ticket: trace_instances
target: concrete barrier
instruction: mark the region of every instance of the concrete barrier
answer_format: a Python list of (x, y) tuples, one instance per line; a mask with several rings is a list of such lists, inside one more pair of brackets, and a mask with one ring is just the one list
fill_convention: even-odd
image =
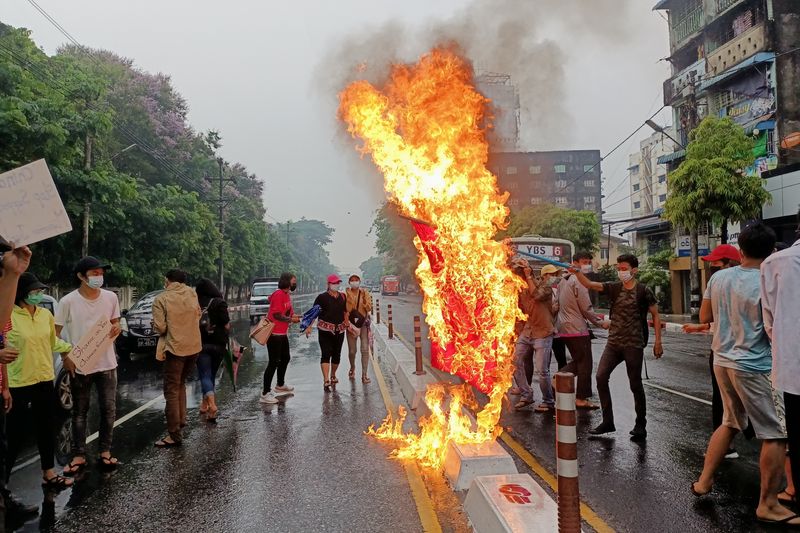
[(445, 457), (444, 470), (452, 488), (456, 491), (467, 490), (471, 485), (473, 480), (478, 476), (507, 474), (518, 474), (517, 468), (510, 454), (496, 441), (479, 444), (462, 444), (450, 443)]
[(465, 500), (464, 507), (475, 533), (553, 533), (558, 531), (558, 512), (556, 503), (529, 474), (479, 476), (474, 479)]
[(416, 375), (415, 355), (395, 336), (394, 340), (388, 338), (388, 330), (386, 326), (382, 325), (373, 325), (375, 341), (383, 350), (382, 357), (395, 375), (398, 384), (411, 409), (416, 411), (418, 415), (427, 414), (427, 407), (424, 402), (424, 398), (428, 385), (436, 382), (436, 378), (432, 374)]

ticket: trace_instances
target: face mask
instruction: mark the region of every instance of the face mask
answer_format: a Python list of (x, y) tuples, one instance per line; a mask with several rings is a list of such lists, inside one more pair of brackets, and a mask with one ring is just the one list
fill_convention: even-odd
[(340, 284), (336, 283), (338, 284), (330, 284), (329, 286), (329, 290), (332, 291), (339, 291), (340, 285)]
[(297, 289), (297, 285), (298, 284), (294, 283), (290, 285), (290, 291), (293, 292)]
[(350, 287), (353, 289), (358, 289), (360, 286), (360, 282), (354, 281), (355, 282), (350, 282)]
[(550, 278), (547, 280), (547, 284), (551, 287), (555, 286), (558, 282), (559, 281), (558, 278)]
[(104, 283), (104, 278), (101, 274), (101, 276), (89, 276), (87, 279), (87, 284), (90, 288), (94, 289), (98, 289), (102, 287)]
[(630, 271), (618, 271), (618, 276), (620, 280), (624, 283), (628, 282), (629, 281), (633, 278), (633, 273)]
[(25, 300), (25, 302), (29, 304), (34, 306), (39, 304), (43, 301), (44, 297), (44, 293), (32, 293), (34, 294), (29, 294), (29, 295)]
[(594, 270), (593, 269), (592, 265), (581, 265), (581, 272), (584, 274), (588, 274), (592, 272)]

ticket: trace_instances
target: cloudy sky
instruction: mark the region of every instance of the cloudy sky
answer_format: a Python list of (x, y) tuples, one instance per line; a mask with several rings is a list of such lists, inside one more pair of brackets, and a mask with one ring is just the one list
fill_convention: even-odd
[[(479, 69), (510, 73), (517, 84), (522, 104), (522, 142), (525, 149), (600, 149), (604, 155), (661, 106), (661, 85), (669, 73), (667, 63), (659, 60), (669, 54), (666, 21), (651, 9), (655, 0), (303, 0), (280, 2), (185, 0), (122, 2), (95, 0), (37, 0), (40, 5), (83, 45), (111, 50), (131, 58), (144, 70), (167, 72), (191, 106), (190, 121), (197, 130), (218, 129), (223, 134), (225, 158), (241, 162), (266, 181), (265, 198), (271, 222), (303, 217), (325, 219), (336, 231), (330, 251), (333, 262), (344, 272), (350, 272), (373, 253), (373, 237), (368, 234), (375, 209), (383, 196), (381, 177), (358, 158), (335, 118), (336, 91), (356, 74), (353, 66), (365, 61), (376, 80), (390, 60), (410, 60), (442, 40), (457, 40)], [(631, 211), (626, 180), (627, 156), (647, 133), (645, 129), (602, 163), (606, 196), (607, 218), (624, 218)], [(0, 21), (32, 30), (35, 41), (50, 54), (66, 39), (25, 0), (0, 0)], [(663, 125), (671, 120), (667, 110), (657, 118)]]

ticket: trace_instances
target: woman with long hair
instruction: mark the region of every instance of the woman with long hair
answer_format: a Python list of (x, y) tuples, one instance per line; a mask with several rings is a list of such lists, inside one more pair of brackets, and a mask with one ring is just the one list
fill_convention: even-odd
[[(317, 296), (314, 305), (320, 306), (320, 312), (317, 319), (318, 337), (321, 353), (321, 370), (323, 377), (323, 387), (325, 392), (330, 392), (338, 382), (336, 375), (340, 360), (347, 327), (346, 296), (339, 291), (341, 284), (341, 279), (336, 273), (327, 277), (327, 291)], [(305, 330), (306, 336), (310, 335), (313, 323)]]
[[(267, 342), (268, 357), (269, 361), (264, 373), (262, 394), (260, 398), (260, 403), (271, 404), (279, 403), (277, 397), (293, 393), (294, 387), (285, 384), (285, 376), (291, 356), (288, 335), (289, 325), (300, 321), (300, 317), (294, 314), (290, 295), (297, 287), (296, 277), (292, 273), (284, 272), (279, 279), (278, 288), (270, 297), (269, 301), (270, 305), (267, 319), (274, 323), (272, 332)], [(272, 380), (277, 371), (277, 385), (272, 389)]]
[(203, 395), (200, 412), (207, 414), (207, 421), (215, 422), (218, 415), (218, 408), (215, 395), (215, 378), (220, 365), (225, 355), (229, 338), (230, 324), (230, 318), (227, 304), (221, 292), (211, 280), (202, 277), (195, 285), (199, 305), (203, 311), (201, 316), (200, 325), (202, 344), (202, 350), (197, 360), (197, 367)]

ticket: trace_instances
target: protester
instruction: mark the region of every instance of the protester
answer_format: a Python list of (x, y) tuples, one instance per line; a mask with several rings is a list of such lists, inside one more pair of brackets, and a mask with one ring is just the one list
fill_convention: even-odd
[[(274, 323), (274, 328), (267, 342), (268, 357), (269, 361), (264, 373), (263, 386), (260, 402), (268, 404), (278, 403), (278, 396), (290, 394), (294, 391), (294, 387), (285, 384), (285, 376), (291, 356), (288, 335), (289, 324), (299, 322), (300, 317), (294, 314), (290, 293), (296, 290), (297, 284), (296, 277), (290, 273), (282, 273), (278, 283), (278, 288), (270, 297), (270, 306), (267, 319)], [(277, 371), (277, 383), (273, 393), (271, 387), (272, 379)]]
[(775, 233), (762, 223), (756, 223), (740, 231), (738, 242), (742, 258), (742, 265), (717, 272), (709, 281), (708, 296), (704, 298), (700, 311), (700, 322), (717, 324), (712, 346), (715, 356), (715, 371), (724, 407), (723, 423), (712, 435), (707, 449), (703, 471), (698, 481), (692, 484), (692, 492), (698, 496), (708, 494), (712, 488), (714, 474), (722, 461), (735, 435), (746, 427), (748, 417), (753, 425), (756, 435), (762, 442), (760, 462), (761, 488), (756, 515), (759, 522), (789, 526), (800, 526), (800, 518), (779, 503), (778, 498), (786, 447), (786, 434), (783, 419), (784, 407), (780, 397), (774, 396), (770, 376), (772, 365), (772, 353), (762, 314), (760, 290), (760, 265), (774, 249)]
[(165, 407), (168, 435), (155, 443), (155, 447), (164, 448), (178, 446), (182, 443), (182, 429), (187, 423), (186, 396), (185, 382), (195, 365), (198, 355), (202, 348), (202, 340), (198, 325), (201, 312), (196, 292), (186, 284), (188, 277), (187, 273), (177, 268), (166, 273), (165, 291), (156, 296), (152, 308), (154, 329), (159, 335), (156, 357), (163, 362)]
[[(800, 480), (800, 358), (797, 351), (800, 344), (800, 240), (799, 238), (792, 246), (767, 258), (761, 266), (761, 301), (765, 330), (772, 341), (773, 370), (772, 375), (773, 385), (776, 390), (782, 392), (785, 404), (785, 418), (790, 460), (789, 479), (789, 486), (778, 496), (780, 501), (797, 504), (797, 495), (792, 481)], [(796, 234), (800, 238), (800, 225)]]
[(369, 292), (360, 287), (360, 277), (354, 274), (349, 277), (349, 286), (345, 291), (347, 301), (346, 310), (348, 321), (347, 343), (350, 368), (348, 375), (350, 380), (354, 380), (356, 370), (355, 357), (359, 340), (360, 344), (362, 374), (362, 382), (366, 384), (372, 382), (368, 376), (369, 354), (370, 314), (372, 310), (372, 299)]
[(229, 339), (230, 321), (228, 306), (221, 292), (212, 281), (206, 278), (202, 278), (195, 284), (195, 290), (201, 311), (200, 330), (202, 345), (202, 349), (197, 359), (198, 375), (203, 395), (200, 408), (201, 414), (207, 414), (207, 421), (212, 422), (216, 421), (218, 414), (215, 392), (215, 380), (219, 367), (225, 356)]
[[(86, 466), (86, 428), (92, 384), (96, 387), (99, 409), (99, 460), (104, 468), (112, 469), (118, 466), (118, 461), (111, 453), (114, 423), (116, 419), (117, 359), (113, 343), (109, 343), (104, 353), (100, 355), (90, 373), (86, 374), (76, 369), (75, 364), (68, 358), (64, 359), (64, 368), (72, 374), (71, 386), (74, 404), (72, 411), (72, 459), (64, 471), (64, 475), (78, 475)], [(75, 266), (73, 272), (80, 284), (79, 288), (64, 296), (59, 303), (55, 316), (56, 334), (74, 344), (79, 342), (101, 318), (112, 322), (110, 337), (114, 338), (121, 332), (119, 302), (115, 293), (102, 289), (105, 273), (111, 267), (90, 256), (82, 258)]]
[(5, 337), (5, 345), (18, 351), (18, 358), (8, 365), (8, 379), (11, 396), (11, 407), (8, 417), (8, 448), (6, 458), (6, 482), (9, 477), (25, 437), (24, 431), (27, 423), (32, 422), (35, 430), (43, 478), (43, 488), (61, 490), (72, 486), (73, 481), (54, 472), (54, 459), (56, 439), (55, 425), (56, 405), (55, 401), (53, 353), (69, 354), (72, 346), (56, 336), (54, 316), (49, 311), (37, 306), (43, 299), (45, 286), (31, 272), (20, 275), (15, 298), (15, 305), (11, 318), (11, 329)]
[[(318, 339), (321, 351), (321, 367), (324, 383), (324, 391), (329, 393), (338, 381), (336, 374), (339, 365), (344, 338), (347, 327), (346, 320), (346, 296), (339, 292), (341, 278), (334, 273), (327, 277), (328, 290), (315, 298), (314, 305), (320, 305), (320, 312), (317, 319)], [(304, 331), (309, 337), (313, 323)]]
[(655, 331), (654, 356), (659, 359), (663, 354), (661, 339), (661, 324), (655, 297), (649, 289), (637, 282), (638, 260), (633, 254), (622, 254), (617, 259), (617, 271), (620, 282), (592, 282), (575, 266), (570, 270), (585, 288), (607, 294), (610, 307), (610, 320), (608, 340), (598, 367), (596, 379), (603, 417), (602, 423), (589, 432), (598, 435), (616, 431), (614, 420), (612, 401), (609, 386), (610, 375), (619, 364), (625, 363), (631, 391), (634, 397), (636, 420), (634, 428), (630, 433), (634, 441), (646, 440), (646, 401), (641, 376), (645, 348), (649, 334), (647, 311), (652, 315)]
[[(712, 275), (722, 269), (738, 266), (741, 262), (741, 258), (738, 248), (728, 244), (718, 245), (709, 255), (700, 258), (709, 264)], [(712, 388), (712, 431), (716, 430), (722, 423), (723, 411), (723, 406), (719, 389), (714, 370), (714, 355), (712, 350), (709, 354), (709, 364)], [(698, 333), (709, 331), (713, 334), (714, 324), (685, 324), (682, 330), (686, 333)], [(740, 457), (733, 447), (726, 454), (725, 458), (734, 459)], [(708, 288), (704, 297), (708, 299)]]
[(527, 287), (520, 294), (520, 305), (527, 318), (516, 341), (515, 352), (515, 380), (520, 391), (520, 398), (514, 408), (522, 409), (534, 403), (534, 394), (525, 374), (525, 363), (533, 358), (533, 369), (538, 379), (543, 402), (534, 409), (538, 412), (548, 412), (556, 407), (550, 374), (550, 367), (552, 352), (552, 342), (555, 331), (554, 322), (558, 307), (553, 295), (552, 287), (560, 270), (552, 265), (547, 265), (542, 268), (540, 278), (536, 279), (532, 276), (529, 264), (523, 259), (515, 259), (511, 268), (526, 281)]
[[(598, 405), (590, 401), (593, 394), (591, 378), (593, 367), (593, 360), (589, 324), (608, 329), (608, 324), (601, 320), (594, 311), (588, 291), (578, 280), (576, 276), (569, 274), (559, 283), (558, 296), (559, 308), (557, 324), (559, 337), (571, 354), (572, 361), (559, 370), (577, 375), (576, 404), (577, 409), (599, 409)], [(585, 252), (578, 252), (573, 256), (572, 265), (586, 275), (592, 271), (592, 254)]]
[(0, 255), (0, 326), (6, 324), (10, 319), (14, 306), (14, 302), (17, 289), (17, 283), (21, 274), (25, 272), (30, 264), (32, 253), (28, 247), (12, 248), (13, 249)]

